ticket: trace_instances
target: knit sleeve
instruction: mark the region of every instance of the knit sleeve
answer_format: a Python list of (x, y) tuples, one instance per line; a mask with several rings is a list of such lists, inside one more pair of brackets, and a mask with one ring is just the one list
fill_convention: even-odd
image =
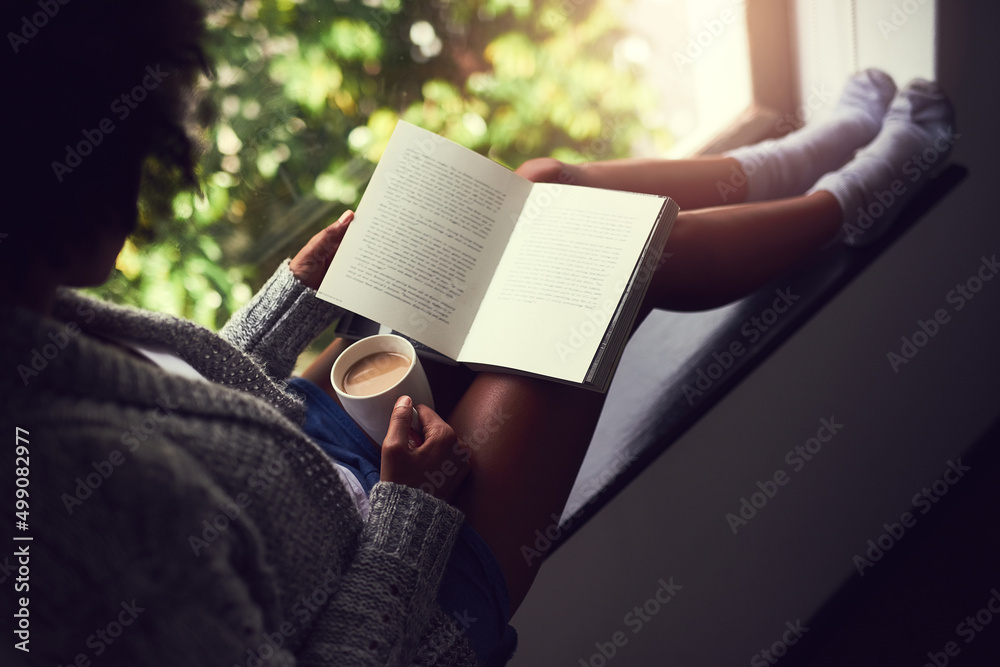
[[(436, 604), (436, 591), (463, 516), (457, 510), (413, 488), (379, 483), (372, 495), (372, 514), (353, 559), (342, 571), (327, 559), (328, 572), (340, 571), (329, 582), (316, 580), (317, 590), (331, 590), (330, 598), (306, 624), (299, 613), (288, 613), (282, 583), (296, 574), (271, 560), (259, 527), (240, 509), (241, 499), (222, 492), (194, 461), (170, 446), (159, 447), (151, 437), (141, 462), (97, 463), (95, 471), (74, 494), (74, 478), (93, 454), (47, 467), (36, 481), (43, 488), (68, 491), (60, 501), (54, 493), (47, 494), (38, 546), (32, 546), (32, 557), (45, 591), (32, 595), (32, 615), (38, 617), (37, 636), (46, 638), (36, 657), (47, 664), (72, 662), (77, 651), (96, 657), (106, 653), (110, 664), (147, 664), (200, 666), (259, 664), (281, 666), (378, 665), (473, 666), (476, 658), (461, 633)], [(14, 523), (9, 513), (0, 510), (0, 528)], [(108, 627), (110, 638), (86, 633)], [(46, 444), (54, 444), (55, 437), (45, 434)], [(92, 434), (103, 440), (104, 430)]]
[(364, 530), (358, 551), (346, 572), (338, 595), (331, 600), (299, 658), (302, 665), (359, 664), (398, 665), (452, 665), (475, 664), (474, 654), (457, 629), (436, 605), (436, 594), (464, 515), (455, 508), (416, 489), (392, 483), (378, 483), (371, 493), (371, 514)]
[[(31, 618), (39, 640), (31, 645), (32, 664), (80, 664), (77, 654), (106, 664), (202, 666), (244, 664), (248, 649), (256, 651), (281, 625), (276, 577), (266, 564), (263, 540), (251, 522), (242, 517), (230, 521), (234, 504), (187, 456), (152, 436), (132, 455), (126, 448), (112, 449), (118, 441), (107, 427), (80, 424), (70, 432), (66, 428), (48, 429), (40, 422), (30, 433), (40, 449), (37, 465), (32, 468), (32, 487), (46, 490), (33, 505), (32, 575)], [(281, 646), (270, 665), (294, 666), (294, 656)]]
[(315, 290), (305, 286), (293, 276), (287, 259), (249, 303), (235, 313), (219, 333), (226, 340), (244, 352), (261, 361), (273, 378), (282, 379), (289, 377), (300, 352), (345, 311), (317, 297)]

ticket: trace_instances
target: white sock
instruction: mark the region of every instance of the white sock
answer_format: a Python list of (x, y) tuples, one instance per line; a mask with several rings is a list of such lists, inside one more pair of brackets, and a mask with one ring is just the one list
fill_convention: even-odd
[(853, 246), (866, 245), (876, 240), (888, 227), (926, 180), (943, 167), (956, 139), (953, 107), (937, 84), (917, 78), (898, 94), (886, 115), (881, 132), (875, 140), (842, 169), (821, 178), (810, 191), (824, 190), (832, 193), (839, 203), (844, 216), (843, 225), (844, 243)]
[(850, 78), (832, 115), (820, 122), (808, 125), (786, 136), (733, 150), (723, 154), (737, 160), (747, 178), (747, 202), (763, 201), (801, 195), (823, 175), (844, 165), (858, 149), (867, 144), (879, 133), (884, 115), (896, 92), (895, 84), (890, 76), (878, 70), (871, 69), (859, 73)]

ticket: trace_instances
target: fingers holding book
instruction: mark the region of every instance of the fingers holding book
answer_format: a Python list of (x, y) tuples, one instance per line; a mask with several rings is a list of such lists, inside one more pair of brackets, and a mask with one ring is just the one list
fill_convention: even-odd
[(548, 183), (579, 184), (579, 165), (570, 165), (553, 158), (535, 158), (525, 162), (514, 172), (533, 182)]
[(348, 210), (343, 213), (337, 221), (315, 235), (295, 256), (290, 263), (290, 268), (293, 274), (302, 284), (313, 289), (318, 288), (354, 216), (354, 211)]

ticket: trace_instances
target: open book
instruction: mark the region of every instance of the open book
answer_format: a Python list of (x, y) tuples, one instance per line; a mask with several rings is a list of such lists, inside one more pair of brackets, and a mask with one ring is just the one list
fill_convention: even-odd
[(351, 225), (319, 289), (319, 297), (411, 337), (447, 357), (478, 370), (494, 370), (536, 375), (606, 392), (677, 213), (677, 206), (670, 198), (569, 185), (532, 183), (489, 159), (437, 135), (400, 121), (371, 179)]

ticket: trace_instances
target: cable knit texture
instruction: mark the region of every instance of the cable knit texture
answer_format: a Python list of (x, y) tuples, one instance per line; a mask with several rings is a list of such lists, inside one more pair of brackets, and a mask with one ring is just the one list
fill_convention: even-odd
[[(371, 518), (363, 524), (330, 459), (299, 430), (304, 407), (284, 384), (301, 349), (337, 315), (336, 310), (294, 279), (286, 264), (219, 334), (169, 316), (106, 304), (70, 291), (61, 291), (53, 320), (1, 305), (0, 389), (5, 402), (1, 420), (4, 434), (21, 433), (30, 451), (31, 615), (31, 653), (16, 652), (14, 664), (72, 664), (80, 653), (95, 664), (163, 665), (475, 665), (474, 652), (434, 599), (463, 516), (457, 509), (413, 488), (380, 482), (371, 493)], [(187, 361), (210, 382), (174, 376), (101, 338), (109, 334), (168, 349)], [(0, 504), (6, 534), (14, 534), (14, 507), (11, 501)], [(5, 594), (4, 615), (14, 602)]]

